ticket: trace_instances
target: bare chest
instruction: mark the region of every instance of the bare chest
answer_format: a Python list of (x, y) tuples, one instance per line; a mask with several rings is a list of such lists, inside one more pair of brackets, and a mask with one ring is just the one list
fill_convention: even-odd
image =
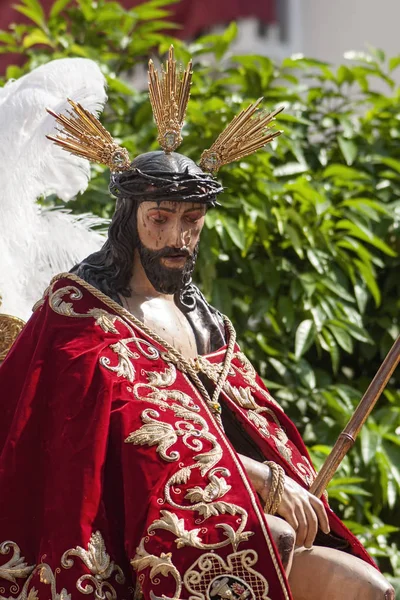
[(194, 358), (198, 355), (195, 337), (192, 329), (188, 321), (172, 300), (166, 300), (163, 298), (158, 298), (144, 299), (139, 296), (131, 297), (125, 307), (136, 317), (160, 337), (177, 350), (186, 358)]

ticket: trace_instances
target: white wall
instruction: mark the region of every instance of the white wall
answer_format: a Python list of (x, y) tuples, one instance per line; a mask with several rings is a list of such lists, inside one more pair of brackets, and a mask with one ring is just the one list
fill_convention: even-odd
[(400, 0), (294, 0), (294, 4), (301, 6), (301, 21), (297, 25), (301, 32), (300, 47), (297, 51), (316, 58), (336, 63), (340, 62), (346, 50), (364, 50), (367, 44), (381, 48), (390, 56), (400, 55)]
[(257, 34), (256, 19), (247, 19), (239, 23), (239, 34), (234, 47), (235, 52), (264, 54), (274, 59), (279, 60), (294, 53), (299, 53), (335, 64), (341, 63), (345, 52), (351, 50), (363, 51), (368, 50), (368, 45), (383, 49), (389, 57), (400, 55), (400, 0), (285, 0), (289, 4), (287, 29), (289, 33), (286, 43), (279, 42), (279, 26), (269, 26), (267, 36), (261, 39)]

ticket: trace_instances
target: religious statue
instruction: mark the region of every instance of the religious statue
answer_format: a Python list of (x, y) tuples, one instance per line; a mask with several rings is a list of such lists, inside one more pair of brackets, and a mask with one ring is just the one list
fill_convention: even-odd
[(234, 325), (206, 300), (191, 280), (206, 212), (213, 209), (222, 187), (214, 176), (221, 166), (256, 151), (279, 134), (267, 128), (279, 111), (266, 115), (257, 111), (259, 102), (238, 114), (197, 164), (178, 152), (192, 77), (191, 65), (178, 71), (172, 48), (161, 76), (150, 63), (149, 76), (150, 97), (162, 150), (138, 155), (132, 162), (126, 150), (117, 144), (92, 113), (70, 95), (68, 112), (50, 110), (58, 129), (45, 142), (65, 154), (106, 164), (111, 168), (110, 191), (118, 200), (104, 246), (63, 274), (54, 276), (0, 369), (1, 408), (0, 435), (0, 600), (75, 600), (86, 597), (101, 600), (221, 600), (393, 600), (394, 592), (358, 540), (331, 510), (326, 497), (318, 499), (308, 491), (316, 475), (305, 446), (294, 424), (277, 404), (236, 341)]

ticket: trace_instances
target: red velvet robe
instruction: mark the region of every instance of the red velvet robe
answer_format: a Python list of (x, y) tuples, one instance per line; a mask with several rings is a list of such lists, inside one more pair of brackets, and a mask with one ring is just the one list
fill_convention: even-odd
[[(276, 600), (292, 598), (284, 572), (268, 530), (263, 510), (237, 455), (207, 402), (182, 367), (117, 304), (72, 274), (54, 280), (43, 301), (26, 326), (0, 370), (1, 410), (0, 435), (0, 599), (61, 600), (91, 598), (125, 600), (142, 595), (146, 598), (216, 600), (229, 597), (233, 600)], [(266, 458), (282, 465), (290, 477), (307, 487), (315, 476), (307, 451), (295, 427), (272, 398), (237, 345), (221, 398)], [(225, 357), (226, 347), (199, 359), (196, 366), (216, 382)], [(332, 531), (349, 540), (354, 554), (373, 564), (359, 543), (328, 507)]]

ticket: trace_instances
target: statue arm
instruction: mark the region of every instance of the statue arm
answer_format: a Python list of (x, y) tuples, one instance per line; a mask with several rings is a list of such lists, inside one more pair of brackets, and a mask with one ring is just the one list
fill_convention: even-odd
[[(325, 533), (329, 533), (330, 529), (328, 519), (325, 508), (322, 502), (303, 488), (292, 479), (286, 475), (283, 494), (281, 502), (278, 507), (276, 514), (280, 516), (288, 523), (292, 526), (296, 533), (296, 545), (299, 546), (311, 547), (315, 539), (319, 527)], [(270, 467), (264, 463), (260, 462), (239, 453), (239, 455), (248, 476), (256, 491), (264, 504), (267, 502), (271, 489), (272, 475)]]

